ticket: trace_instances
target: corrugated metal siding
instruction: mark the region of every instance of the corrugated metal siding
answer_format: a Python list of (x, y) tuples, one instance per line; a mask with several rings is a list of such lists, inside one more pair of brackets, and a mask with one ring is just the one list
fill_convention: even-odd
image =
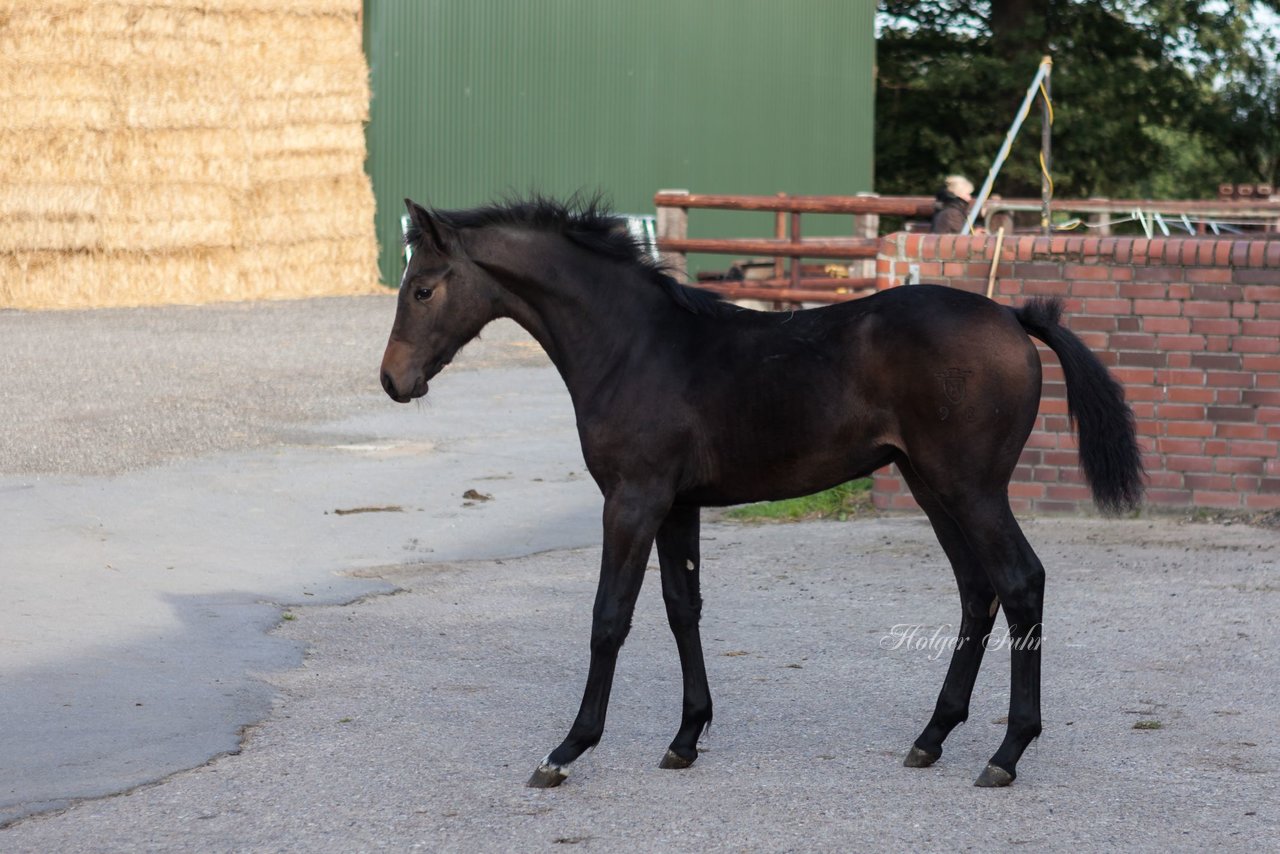
[[(607, 191), (620, 211), (651, 212), (654, 191), (674, 187), (721, 193), (850, 193), (872, 189), (874, 3), (869, 0), (490, 0), (366, 0), (365, 43), (373, 83), (368, 166), (378, 200), (377, 225), (384, 282), (398, 280), (399, 217), (403, 196), (441, 207), (472, 207), (507, 192), (536, 190), (561, 196), (580, 189)], [(690, 230), (700, 236), (771, 232), (769, 216), (695, 211)]]

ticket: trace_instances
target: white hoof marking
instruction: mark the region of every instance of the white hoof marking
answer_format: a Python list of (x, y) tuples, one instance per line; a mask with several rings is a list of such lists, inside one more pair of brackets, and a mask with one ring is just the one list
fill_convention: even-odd
[(554, 764), (550, 762), (550, 753), (541, 761), (539, 770), (556, 773), (563, 777), (567, 777), (571, 769), (572, 763), (567, 763), (563, 765)]

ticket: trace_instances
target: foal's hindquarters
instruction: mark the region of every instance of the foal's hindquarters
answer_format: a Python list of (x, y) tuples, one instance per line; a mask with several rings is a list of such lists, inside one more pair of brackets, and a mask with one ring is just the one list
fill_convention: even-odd
[(1035, 347), (1013, 314), (990, 303), (964, 302), (943, 316), (927, 311), (912, 324), (931, 341), (933, 398), (914, 396), (899, 409), (900, 452), (894, 459), (914, 498), (927, 515), (955, 574), (961, 601), (961, 617), (956, 646), (933, 714), (903, 762), (907, 767), (929, 767), (942, 755), (942, 743), (952, 729), (967, 719), (971, 694), (999, 609), (1003, 607), (1009, 628), (1007, 639), (1011, 657), (1011, 695), (1006, 735), (974, 785), (986, 787), (1009, 785), (1015, 777), (1017, 761), (1041, 729), (1040, 694), (1040, 650), (1045, 571), (1011, 513), (1007, 485), (1036, 418), (1041, 388), (1041, 364)]

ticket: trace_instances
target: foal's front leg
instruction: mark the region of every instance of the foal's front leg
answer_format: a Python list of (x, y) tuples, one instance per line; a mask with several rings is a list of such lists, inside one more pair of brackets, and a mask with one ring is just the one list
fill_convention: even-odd
[(618, 489), (606, 498), (604, 512), (604, 538), (601, 572), (593, 614), (590, 665), (583, 699), (577, 716), (565, 740), (546, 757), (529, 779), (527, 786), (538, 788), (557, 787), (566, 778), (570, 765), (584, 752), (597, 744), (602, 736), (610, 691), (618, 653), (629, 631), (633, 612), (658, 527), (670, 506), (669, 498), (657, 499), (652, 490)]
[(699, 507), (674, 507), (662, 524), (657, 535), (657, 548), (660, 562), (663, 592), (669, 622), (679, 652), (683, 678), (683, 708), (680, 728), (660, 764), (661, 768), (676, 769), (688, 768), (696, 759), (698, 739), (712, 720), (712, 706), (699, 631), (702, 600), (700, 594)]

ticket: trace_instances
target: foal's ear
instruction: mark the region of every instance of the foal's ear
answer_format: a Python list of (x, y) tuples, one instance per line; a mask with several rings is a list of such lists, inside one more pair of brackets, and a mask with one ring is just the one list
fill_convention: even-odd
[(429, 242), (434, 249), (440, 254), (449, 256), (454, 242), (452, 230), (437, 218), (432, 216), (429, 211), (406, 197), (405, 203), (411, 222), (421, 236), (421, 242)]

